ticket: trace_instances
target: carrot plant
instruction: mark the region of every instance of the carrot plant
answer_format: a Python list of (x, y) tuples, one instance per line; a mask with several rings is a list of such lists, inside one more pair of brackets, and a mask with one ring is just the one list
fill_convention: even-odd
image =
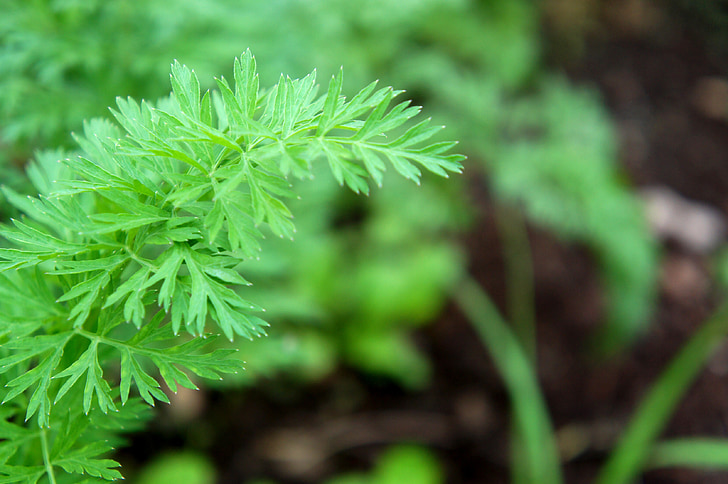
[(260, 91), (254, 58), (249, 51), (234, 61), (234, 82), (216, 79), (218, 90), (201, 93), (196, 73), (178, 62), (171, 67), (172, 95), (156, 104), (120, 98), (112, 112), (118, 124), (103, 120), (87, 122), (83, 134), (76, 136), (80, 154), (58, 161), (45, 155), (28, 171), (40, 195), (25, 198), (6, 186), (2, 193), (25, 215), (0, 229), (8, 244), (0, 250), (0, 376), (2, 400), (0, 439), (0, 482), (71, 482), (84, 476), (94, 481), (119, 479), (118, 463), (104, 456), (139, 413), (141, 402), (169, 401), (161, 382), (175, 392), (179, 386), (196, 389), (194, 378), (214, 379), (242, 370), (240, 360), (211, 344), (216, 336), (253, 338), (264, 335), (267, 323), (260, 317), (263, 308), (244, 297), (242, 290), (250, 284), (236, 268), (243, 260), (257, 257), (264, 232), (291, 239), (296, 231), (286, 200), (297, 195), (287, 179), (310, 177), (315, 163), (324, 161), (337, 181), (357, 193), (369, 193), (370, 183), (381, 184), (387, 163), (405, 177), (419, 183), (422, 168), (442, 176), (461, 171), (462, 155), (448, 154), (456, 143), (428, 141), (441, 129), (426, 119), (406, 128), (402, 126), (421, 111), (406, 101), (389, 107), (400, 92), (370, 84), (348, 101), (342, 94), (343, 72), (333, 77), (325, 94), (317, 95), (315, 71), (300, 80), (281, 76), (277, 86)]

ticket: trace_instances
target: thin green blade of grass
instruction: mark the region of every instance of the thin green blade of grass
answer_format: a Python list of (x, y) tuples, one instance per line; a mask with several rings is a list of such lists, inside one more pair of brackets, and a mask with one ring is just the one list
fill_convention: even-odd
[(627, 484), (633, 482), (636, 477), (646, 466), (655, 441), (665, 426), (680, 400), (700, 370), (728, 332), (728, 305), (724, 305), (696, 332), (664, 371), (643, 400), (617, 446), (602, 469), (597, 479), (596, 484)]
[(536, 360), (536, 329), (534, 303), (533, 268), (530, 243), (524, 214), (515, 206), (501, 204), (496, 207), (496, 220), (501, 241), (506, 274), (508, 305), (508, 318), (512, 323), (515, 333), (534, 365)]
[(648, 467), (652, 469), (657, 468), (672, 467), (695, 468), (709, 470), (728, 470), (728, 439), (694, 437), (696, 438), (683, 438), (660, 442), (655, 445), (649, 457)]
[(547, 408), (531, 361), (509, 325), (504, 321), (497, 309), (475, 281), (468, 279), (459, 286), (454, 296), (457, 304), (472, 324), (481, 340), (488, 350), (503, 379), (511, 398), (513, 409), (513, 424), (515, 432), (515, 441), (520, 444), (518, 450), (524, 454), (518, 456), (518, 461), (523, 463), (528, 469), (520, 469), (516, 476), (519, 481), (542, 484), (558, 484), (563, 482), (557, 448)]

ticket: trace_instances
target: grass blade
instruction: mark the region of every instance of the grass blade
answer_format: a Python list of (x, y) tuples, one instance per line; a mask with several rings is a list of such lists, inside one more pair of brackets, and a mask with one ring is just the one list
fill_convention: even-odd
[(503, 379), (511, 398), (513, 409), (513, 426), (522, 454), (517, 457), (527, 468), (518, 469), (519, 481), (537, 484), (555, 484), (563, 482), (558, 453), (548, 411), (529, 357), (510, 327), (503, 319), (486, 294), (475, 281), (467, 280), (458, 289), (454, 296), (457, 304), (472, 324), (495, 363)]
[(651, 453), (648, 465), (649, 468), (678, 467), (717, 470), (728, 470), (728, 439), (695, 437), (697, 438), (684, 438), (665, 441), (656, 444)]
[(616, 448), (611, 455), (597, 479), (597, 484), (630, 484), (644, 468), (655, 441), (667, 423), (670, 416), (686, 391), (713, 352), (722, 341), (722, 337), (728, 332), (728, 305), (724, 305), (697, 331), (664, 371), (643, 400)]

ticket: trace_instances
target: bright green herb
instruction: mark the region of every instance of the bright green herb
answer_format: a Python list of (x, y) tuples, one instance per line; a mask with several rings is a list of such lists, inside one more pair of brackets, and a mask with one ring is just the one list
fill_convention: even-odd
[[(230, 357), (231, 350), (210, 350), (211, 333), (222, 333), (228, 338), (262, 336), (267, 325), (259, 316), (261, 308), (237, 292), (250, 283), (235, 269), (244, 259), (257, 256), (264, 225), (276, 236), (291, 238), (296, 231), (285, 199), (296, 196), (286, 178), (311, 176), (313, 163), (325, 160), (336, 180), (356, 192), (369, 193), (369, 179), (380, 185), (387, 163), (406, 178), (419, 182), (422, 168), (442, 176), (460, 171), (462, 156), (448, 154), (455, 142), (426, 143), (442, 127), (431, 126), (428, 119), (402, 129), (421, 109), (404, 102), (389, 107), (400, 92), (370, 84), (348, 101), (342, 95), (343, 72), (332, 78), (326, 94), (318, 97), (315, 73), (295, 80), (282, 76), (278, 84), (265, 92), (259, 89), (254, 57), (248, 51), (235, 61), (233, 82), (217, 79), (218, 91), (201, 93), (195, 72), (176, 62), (172, 67), (172, 96), (156, 105), (120, 98), (113, 113), (121, 127), (100, 119), (86, 123), (83, 135), (76, 137), (82, 153), (64, 161), (62, 167), (51, 168), (48, 157), (40, 158), (32, 170), (40, 196), (26, 198), (5, 187), (5, 196), (27, 215), (0, 229), (0, 233), (12, 246), (0, 249), (0, 303), (2, 346), (0, 358), (3, 404), (0, 450), (0, 482), (37, 482), (44, 474), (51, 483), (61, 473), (84, 474), (108, 480), (120, 477), (115, 461), (99, 457), (111, 448), (90, 436), (96, 431), (93, 418), (114, 422), (109, 413), (136, 403), (133, 393), (152, 406), (155, 400), (168, 401), (156, 372), (171, 389), (196, 387), (190, 376), (216, 379), (241, 369), (240, 361)], [(66, 421), (60, 408), (75, 410)]]

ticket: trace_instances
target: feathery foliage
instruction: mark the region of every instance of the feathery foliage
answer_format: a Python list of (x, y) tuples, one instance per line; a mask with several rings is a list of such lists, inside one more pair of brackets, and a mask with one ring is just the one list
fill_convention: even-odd
[(499, 154), (489, 166), (495, 191), (502, 199), (520, 203), (529, 217), (537, 223), (550, 229), (567, 240), (585, 243), (592, 251), (599, 262), (608, 305), (607, 324), (595, 339), (597, 349), (604, 354), (616, 352), (646, 332), (653, 309), (656, 290), (655, 284), (658, 262), (656, 242), (649, 232), (639, 200), (626, 188), (616, 165), (616, 137), (602, 105), (593, 92), (577, 89), (558, 79), (550, 79), (542, 85), (540, 96), (515, 104), (510, 111), (506, 132), (512, 139), (500, 149)]
[[(26, 198), (5, 186), (3, 193), (25, 216), (0, 228), (0, 233), (11, 245), (0, 249), (0, 328), (0, 378), (5, 409), (3, 423), (8, 429), (1, 448), (0, 482), (36, 482), (45, 475), (51, 483), (58, 469), (108, 480), (120, 477), (113, 461), (98, 457), (110, 449), (98, 443), (80, 445), (63, 436), (75, 429), (76, 421), (57, 424), (60, 404), (75, 401), (79, 419), (92, 428), (91, 415), (117, 416), (119, 410), (140, 399), (153, 405), (156, 400), (168, 401), (160, 381), (176, 392), (178, 385), (196, 389), (193, 376), (212, 379), (241, 370), (241, 361), (231, 356), (232, 350), (212, 349), (210, 333), (251, 338), (263, 335), (266, 324), (258, 315), (263, 309), (238, 293), (250, 283), (235, 268), (245, 259), (257, 257), (264, 232), (291, 239), (296, 231), (285, 199), (296, 196), (287, 178), (309, 178), (315, 161), (326, 161), (336, 181), (358, 193), (369, 193), (369, 179), (380, 185), (387, 163), (405, 177), (419, 183), (422, 168), (442, 176), (460, 171), (462, 155), (447, 154), (455, 143), (427, 141), (441, 129), (427, 120), (402, 128), (421, 109), (404, 102), (390, 106), (400, 92), (370, 84), (349, 100), (342, 96), (343, 72), (333, 77), (325, 94), (318, 96), (314, 72), (299, 80), (281, 76), (279, 83), (266, 91), (260, 90), (254, 57), (248, 51), (235, 61), (233, 80), (217, 79), (218, 91), (201, 93), (199, 81), (193, 70), (175, 62), (171, 72), (172, 95), (156, 104), (120, 98), (112, 112), (119, 126), (105, 120), (91, 120), (76, 138), (81, 152), (56, 164), (49, 156), (39, 158), (29, 171), (40, 195)], [(24, 451), (28, 447), (41, 449), (40, 456)], [(23, 418), (36, 424), (26, 428)]]

